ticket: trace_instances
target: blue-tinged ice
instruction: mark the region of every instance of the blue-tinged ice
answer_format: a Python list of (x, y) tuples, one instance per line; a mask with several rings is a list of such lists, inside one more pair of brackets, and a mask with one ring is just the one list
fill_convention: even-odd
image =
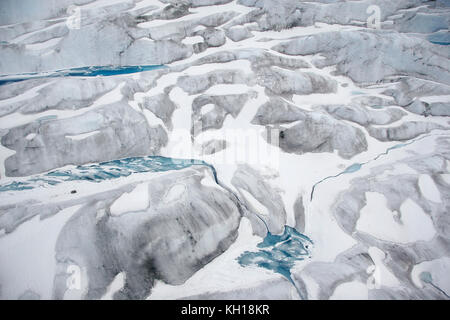
[(11, 191), (18, 191), (30, 189), (44, 185), (55, 185), (67, 181), (87, 181), (96, 182), (128, 176), (135, 173), (154, 172), (162, 172), (172, 170), (180, 170), (195, 165), (205, 166), (210, 168), (217, 183), (217, 174), (215, 168), (211, 165), (202, 160), (188, 159), (177, 159), (159, 156), (146, 156), (144, 157), (133, 157), (122, 159), (103, 162), (95, 164), (81, 165), (75, 167), (64, 169), (56, 169), (44, 174), (40, 174), (32, 176), (21, 181), (15, 181), (0, 185), (0, 192)]

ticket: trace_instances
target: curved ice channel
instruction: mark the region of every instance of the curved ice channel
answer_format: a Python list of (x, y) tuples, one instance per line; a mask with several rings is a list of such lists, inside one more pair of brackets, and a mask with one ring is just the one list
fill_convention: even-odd
[(52, 186), (67, 181), (87, 181), (96, 182), (128, 176), (135, 173), (154, 172), (160, 172), (172, 170), (180, 170), (195, 165), (201, 165), (209, 167), (212, 171), (217, 184), (217, 176), (215, 168), (211, 165), (202, 160), (188, 159), (177, 159), (158, 156), (146, 156), (144, 157), (133, 157), (122, 159), (109, 161), (93, 164), (75, 166), (67, 168), (53, 170), (47, 173), (34, 175), (26, 178), (20, 179), (4, 184), (0, 184), (0, 192), (11, 191), (29, 190), (41, 186)]

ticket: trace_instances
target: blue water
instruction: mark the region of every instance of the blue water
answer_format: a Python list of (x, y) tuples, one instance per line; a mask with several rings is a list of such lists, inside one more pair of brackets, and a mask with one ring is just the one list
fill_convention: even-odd
[(262, 242), (257, 245), (258, 251), (254, 252), (245, 252), (238, 257), (238, 263), (242, 266), (255, 266), (267, 269), (280, 274), (290, 281), (294, 286), (298, 290), (291, 276), (291, 270), (297, 261), (301, 261), (310, 256), (310, 251), (313, 241), (290, 226), (285, 226), (283, 234), (279, 235), (272, 235), (269, 230), (266, 236)]
[(28, 73), (13, 75), (0, 75), (0, 86), (8, 83), (22, 81), (30, 79), (43, 78), (68, 77), (85, 77), (106, 76), (110, 76), (135, 73), (153, 70), (158, 69), (166, 67), (162, 65), (142, 65), (140, 66), (96, 66), (84, 67), (61, 70), (56, 71), (48, 73)]
[(180, 170), (195, 165), (207, 166), (212, 170), (216, 183), (218, 183), (216, 170), (213, 166), (201, 160), (189, 159), (177, 159), (158, 156), (148, 156), (144, 157), (133, 157), (117, 160), (103, 162), (96, 164), (74, 166), (73, 168), (54, 170), (44, 174), (40, 174), (29, 177), (23, 180), (14, 181), (0, 186), (0, 192), (28, 190), (41, 186), (53, 186), (66, 181), (82, 181), (99, 182), (128, 176), (135, 173), (154, 172), (160, 172), (172, 170)]
[(362, 165), (363, 164), (357, 163), (355, 163), (348, 167), (344, 170), (344, 173), (353, 173), (361, 169)]
[(428, 36), (428, 41), (434, 44), (443, 45), (445, 46), (450, 45), (450, 32), (445, 32), (443, 33), (439, 33)]

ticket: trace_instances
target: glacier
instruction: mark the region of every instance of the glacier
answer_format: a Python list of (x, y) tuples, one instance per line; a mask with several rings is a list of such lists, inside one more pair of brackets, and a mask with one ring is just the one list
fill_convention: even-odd
[(69, 0), (57, 1), (3, 0), (0, 9), (0, 299), (248, 299), (265, 300), (387, 299), (448, 300), (450, 293), (450, 105), (450, 2), (446, 0), (369, 0), (347, 1), (323, 0)]

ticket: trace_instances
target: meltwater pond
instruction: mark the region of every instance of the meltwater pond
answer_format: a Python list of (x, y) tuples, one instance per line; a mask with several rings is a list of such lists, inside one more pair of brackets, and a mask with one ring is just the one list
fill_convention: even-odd
[(450, 45), (450, 33), (449, 31), (445, 31), (443, 32), (439, 32), (428, 36), (428, 41), (435, 44), (440, 45), (446, 46)]
[(0, 85), (6, 84), (12, 82), (17, 82), (30, 79), (43, 78), (70, 77), (85, 77), (108, 76), (130, 74), (164, 68), (164, 65), (139, 65), (137, 66), (93, 66), (74, 68), (54, 71), (50, 72), (34, 73), (28, 73), (12, 75), (0, 75)]
[(43, 174), (39, 174), (24, 178), (4, 184), (0, 184), (0, 192), (27, 190), (44, 185), (49, 186), (58, 184), (67, 181), (87, 181), (96, 182), (128, 176), (135, 173), (152, 172), (160, 172), (172, 170), (180, 170), (195, 165), (207, 166), (212, 170), (214, 177), (217, 183), (217, 174), (215, 168), (211, 165), (202, 160), (188, 159), (178, 159), (159, 156), (146, 156), (144, 157), (133, 157), (122, 159), (103, 162), (95, 164), (82, 165), (61, 169), (57, 169)]
[(291, 227), (285, 226), (283, 234), (279, 235), (273, 235), (269, 231), (263, 241), (257, 245), (258, 251), (254, 252), (245, 251), (242, 255), (238, 257), (238, 263), (242, 266), (256, 266), (270, 270), (271, 270), (282, 275), (292, 283), (296, 287), (294, 282), (291, 277), (291, 270), (294, 266), (296, 262), (304, 259), (310, 257), (311, 247), (313, 244), (312, 240)]

